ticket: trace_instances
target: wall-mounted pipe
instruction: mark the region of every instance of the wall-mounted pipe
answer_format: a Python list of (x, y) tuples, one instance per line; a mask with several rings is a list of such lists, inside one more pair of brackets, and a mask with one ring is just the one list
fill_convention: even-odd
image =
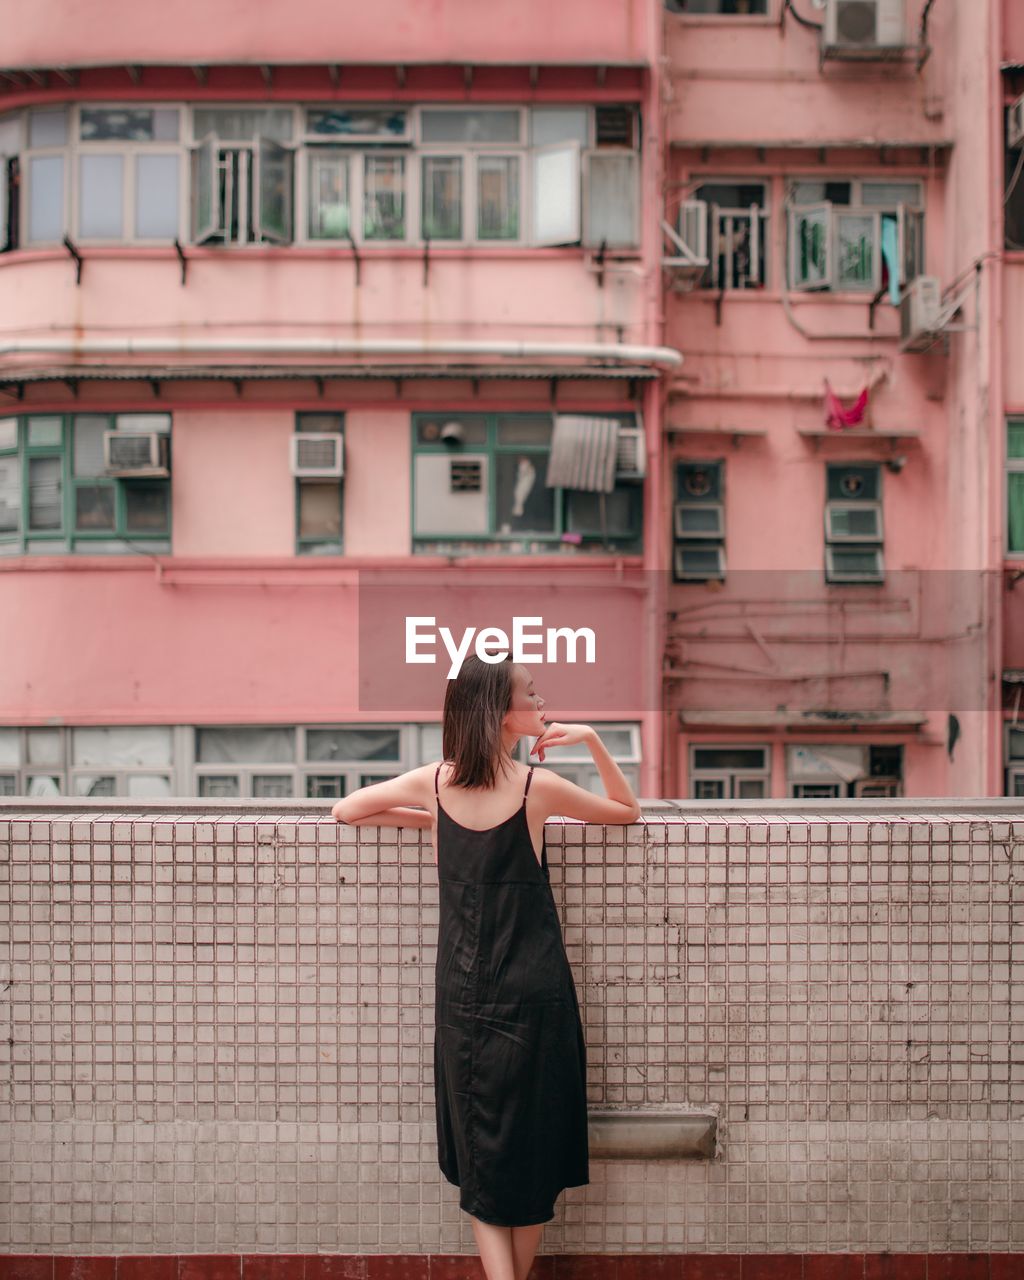
[(35, 354), (78, 356), (147, 355), (158, 353), (186, 355), (241, 354), (259, 353), (277, 355), (313, 354), (347, 356), (462, 356), (511, 358), (604, 359), (677, 367), (683, 363), (682, 353), (670, 347), (606, 343), (564, 343), (467, 340), (380, 339), (342, 339), (324, 336), (292, 338), (211, 338), (166, 336), (162, 337), (87, 338), (79, 339), (31, 337), (0, 340), (0, 356)]

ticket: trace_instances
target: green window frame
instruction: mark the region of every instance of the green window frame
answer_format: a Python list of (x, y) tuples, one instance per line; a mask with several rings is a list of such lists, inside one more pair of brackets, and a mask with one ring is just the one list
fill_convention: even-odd
[(1024, 417), (1007, 419), (1006, 460), (1006, 509), (1007, 515), (1006, 538), (1006, 554), (1010, 556), (1024, 556)]
[[(294, 530), (296, 555), (344, 555), (344, 475), (336, 478), (294, 477)], [(297, 412), (295, 416), (295, 431), (322, 433), (337, 431), (341, 436), (344, 451), (345, 417), (343, 413)], [(304, 503), (320, 499), (322, 511), (333, 511), (336, 495), (337, 529), (313, 533), (303, 532), (304, 520)]]
[[(607, 540), (597, 524), (600, 494), (557, 487), (547, 490), (544, 484), (556, 416), (549, 412), (455, 413), (441, 411), (412, 413), (412, 463), (410, 481), (413, 553), (452, 553), (453, 544), (462, 544), (467, 551), (541, 553), (563, 546), (585, 545), (625, 554), (642, 553), (643, 484), (621, 481), (605, 498)], [(463, 528), (444, 528), (434, 510), (435, 528), (420, 530), (425, 498), (434, 500), (441, 470), (425, 460), (448, 456), (467, 460), (457, 482), (468, 492), (480, 492), (480, 502), (467, 504), (467, 521)], [(523, 471), (519, 466), (513, 486), (513, 518), (524, 522), (519, 528), (502, 528), (500, 506), (508, 498), (511, 461), (527, 459), (526, 480), (534, 477), (521, 501), (521, 515), (515, 515), (515, 494)], [(590, 417), (613, 418), (626, 428), (638, 425), (633, 412), (606, 413), (577, 410)], [(446, 445), (439, 432), (450, 426), (460, 426), (465, 439)], [(466, 526), (474, 521), (481, 526), (475, 530)], [(529, 527), (531, 508), (536, 527)]]
[[(76, 463), (76, 443), (95, 460), (97, 448), (102, 448), (102, 431), (117, 429), (119, 419), (153, 418), (152, 430), (170, 435), (171, 415), (163, 413), (149, 415), (90, 412), (82, 414), (38, 413), (0, 418), (0, 554), (92, 552), (101, 553), (135, 552), (140, 546), (149, 551), (171, 551), (171, 478), (155, 476), (126, 477), (106, 474), (100, 465)], [(85, 442), (91, 429), (91, 446)]]

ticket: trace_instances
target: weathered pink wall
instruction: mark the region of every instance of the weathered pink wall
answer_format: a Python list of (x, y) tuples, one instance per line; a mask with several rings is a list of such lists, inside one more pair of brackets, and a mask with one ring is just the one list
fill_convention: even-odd
[(300, 6), (227, 0), (213, 14), (205, 0), (183, 0), (174, 6), (141, 4), (136, 0), (106, 0), (101, 9), (90, 0), (0, 0), (0, 28), (4, 33), (6, 66), (92, 65), (116, 62), (270, 62), (401, 63), (478, 61), (482, 63), (645, 63), (654, 22), (660, 18), (658, 6), (634, 0), (565, 0), (555, 5), (539, 0), (423, 0), (379, 0), (371, 6), (327, 0), (302, 0)]
[(291, 247), (286, 250), (215, 251), (189, 248), (188, 285), (181, 287), (179, 262), (173, 250), (151, 251), (82, 249), (86, 260), (81, 286), (76, 287), (74, 264), (64, 250), (0, 255), (0, 314), (18, 316), (17, 336), (43, 332), (50, 338), (192, 335), (223, 339), (316, 335), (339, 338), (457, 339), (570, 342), (618, 341), (644, 344), (652, 331), (640, 276), (610, 269), (601, 288), (580, 251), (532, 250), (454, 254), (432, 250), (428, 283), (424, 285), (422, 251), (361, 251), (361, 286), (357, 289), (351, 252)]
[[(360, 680), (373, 656), (359, 653), (359, 571), (383, 568), (379, 554), (372, 561), (306, 562), (248, 555), (244, 558), (184, 557), (164, 565), (137, 558), (80, 558), (55, 572), (25, 572), (18, 564), (0, 561), (5, 616), (19, 621), (5, 633), (4, 662), (0, 668), (0, 703), (5, 721), (16, 724), (225, 723), (326, 722), (361, 719)], [(640, 569), (624, 578), (608, 562), (587, 587), (573, 565), (555, 566), (530, 590), (513, 581), (508, 588), (530, 616), (558, 613), (559, 582), (574, 593), (580, 612), (608, 617), (613, 643), (642, 636), (644, 624)], [(594, 681), (618, 681), (618, 713), (635, 720), (643, 713), (640, 668), (617, 655), (610, 667), (564, 666), (552, 678), (538, 665), (535, 678), (562, 720), (593, 714)], [(429, 569), (422, 560), (417, 583), (432, 582), (443, 624), (445, 585), (458, 588), (458, 607), (473, 596), (473, 571), (447, 568), (435, 559)], [(430, 719), (437, 719), (448, 663), (439, 644), (437, 664), (415, 670), (440, 691)], [(480, 595), (490, 600), (508, 570), (478, 567)], [(415, 719), (426, 715), (423, 706), (365, 715), (368, 720)], [(258, 504), (236, 494), (227, 509), (238, 511), (246, 501), (258, 515)]]
[[(951, 337), (952, 356), (900, 354), (898, 314), (884, 296), (869, 323), (867, 294), (790, 295), (785, 307), (783, 180), (793, 176), (924, 180), (926, 269), (946, 286), (990, 245), (991, 131), (984, 85), (992, 82), (987, 6), (935, 6), (929, 17), (930, 55), (918, 74), (914, 62), (819, 62), (819, 36), (792, 20), (666, 17), (670, 216), (690, 183), (732, 177), (769, 182), (767, 288), (750, 292), (694, 293), (668, 295), (666, 341), (687, 354), (683, 370), (670, 375), (668, 425), (675, 428), (671, 458), (725, 458), (727, 584), (720, 591), (685, 585), (672, 588), (673, 633), (690, 675), (672, 685), (673, 706), (768, 717), (781, 703), (796, 721), (802, 708), (829, 707), (923, 711), (929, 719), (919, 732), (862, 727), (857, 735), (759, 729), (679, 734), (677, 792), (688, 795), (687, 750), (691, 742), (774, 742), (774, 794), (784, 794), (783, 745), (793, 741), (903, 742), (907, 795), (1001, 792), (1001, 761), (985, 676), (994, 660), (993, 613), (978, 571), (993, 564), (985, 502), (994, 473), (980, 442), (991, 438), (982, 407), (990, 376), (987, 351), (971, 333)], [(885, 588), (825, 585), (823, 511), (826, 461), (883, 461), (897, 454), (907, 459), (898, 474), (882, 466)], [(870, 384), (870, 425), (881, 431), (912, 430), (918, 437), (883, 446), (832, 436), (816, 444), (799, 432), (824, 428), (823, 379), (847, 401)], [(684, 429), (715, 426), (764, 431), (736, 448), (730, 436), (687, 436)], [(944, 748), (947, 712), (958, 713), (965, 733), (951, 763)], [(880, 158), (869, 143), (916, 144)], [(920, 6), (909, 6), (909, 33), (916, 40)]]

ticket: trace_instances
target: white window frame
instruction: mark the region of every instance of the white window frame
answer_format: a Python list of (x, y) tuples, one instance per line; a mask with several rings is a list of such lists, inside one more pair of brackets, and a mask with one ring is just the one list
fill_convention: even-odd
[[(720, 544), (708, 546), (693, 545), (688, 541), (676, 543), (673, 548), (673, 564), (674, 580), (678, 582), (724, 580), (726, 576), (726, 566), (724, 546)], [(708, 551), (715, 551), (717, 567), (713, 573), (686, 568), (684, 561), (687, 550), (704, 554)]]
[[(826, 502), (825, 515), (826, 538), (830, 543), (847, 544), (884, 543), (883, 517), (881, 500), (833, 500)], [(867, 509), (873, 510), (877, 523), (877, 531), (873, 534), (851, 534), (837, 533), (834, 527), (835, 514), (840, 511), (859, 511)]]
[[(410, 200), (407, 228), (410, 238), (419, 245), (424, 242), (422, 227), (422, 160), (426, 157), (460, 158), (462, 162), (462, 235), (460, 239), (431, 240), (431, 244), (441, 247), (460, 247), (507, 248), (522, 247), (528, 243), (527, 220), (532, 210), (528, 107), (518, 103), (495, 102), (466, 104), (439, 103), (417, 105), (414, 110), (414, 137), (415, 205)], [(515, 239), (492, 239), (478, 237), (478, 184), (477, 161), (478, 156), (515, 157), (519, 160), (518, 235)], [(516, 111), (518, 115), (519, 142), (442, 143), (422, 141), (422, 114), (424, 110), (434, 113), (464, 113), (468, 110)]]
[[(705, 503), (692, 501), (676, 500), (673, 504), (673, 521), (674, 537), (677, 541), (700, 540), (722, 540), (725, 536), (724, 503)], [(688, 530), (682, 527), (681, 518), (683, 512), (688, 510), (713, 511), (717, 517), (718, 527), (712, 531)]]
[(590, 148), (584, 151), (582, 157), (582, 217), (581, 240), (586, 248), (599, 248), (601, 239), (591, 230), (591, 168), (595, 161), (617, 156), (626, 157), (631, 160), (635, 170), (632, 195), (632, 227), (635, 235), (629, 243), (608, 243), (608, 249), (617, 253), (634, 251), (638, 253), (642, 234), (641, 221), (642, 213), (641, 188), (642, 182), (641, 153), (638, 148), (603, 146)]
[[(722, 799), (726, 800), (738, 798), (735, 794), (737, 780), (763, 781), (764, 787), (764, 798), (771, 798), (772, 746), (766, 743), (690, 741), (688, 755), (688, 781), (690, 794), (692, 798), (698, 782), (722, 782), (725, 793)], [(764, 762), (762, 768), (748, 769), (733, 767), (697, 768), (695, 761), (696, 752), (704, 750), (761, 750)]]
[[(298, 242), (299, 196), (299, 173), (303, 120), (301, 114), (307, 104), (249, 101), (192, 101), (187, 102), (186, 129), (183, 133), (183, 146), (187, 154), (186, 212), (187, 242), (196, 247), (207, 245), (224, 251), (234, 247), (250, 248), (257, 246), (273, 248)], [(231, 240), (214, 240), (215, 231), (201, 240), (196, 235), (193, 206), (194, 154), (202, 146), (208, 144), (212, 138), (217, 168), (224, 163), (223, 153), (233, 151), (251, 153), (252, 182), (246, 179), (244, 189), (248, 216), (245, 220), (246, 227), (251, 220), (254, 239), (239, 236)], [(292, 154), (291, 169), (292, 173), (290, 218), (291, 234), (287, 240), (260, 237), (258, 148), (263, 137)], [(284, 143), (257, 132), (253, 139), (227, 141), (212, 131), (200, 136), (196, 135), (195, 110), (213, 110), (219, 108), (241, 111), (267, 111), (290, 112), (292, 121), (291, 140)], [(226, 232), (226, 209), (221, 212), (221, 230)], [(219, 186), (219, 179), (215, 178), (215, 195)], [(239, 216), (239, 229), (241, 233), (243, 219)]]
[[(925, 270), (926, 188), (925, 179), (917, 175), (867, 176), (853, 177), (829, 174), (787, 173), (784, 178), (785, 188), (800, 182), (847, 183), (850, 188), (849, 204), (826, 200), (816, 200), (803, 205), (788, 204), (787, 236), (788, 258), (785, 286), (794, 292), (829, 292), (834, 294), (860, 296), (879, 292), (882, 274), (881, 219), (882, 214), (895, 215), (897, 224), (897, 259), (901, 275), (901, 289)], [(870, 216), (875, 222), (871, 284), (840, 283), (839, 278), (839, 220), (844, 216)], [(827, 265), (823, 281), (797, 282), (795, 272), (797, 257), (797, 225), (801, 212), (827, 209)], [(895, 206), (864, 202), (864, 187), (897, 184), (916, 184), (918, 191), (917, 203), (898, 202)], [(909, 239), (908, 224), (913, 219), (920, 248), (920, 260), (912, 274), (908, 274), (909, 260)]]
[[(72, 198), (71, 188), (76, 176), (72, 173), (74, 150), (72, 140), (77, 129), (77, 113), (73, 102), (45, 104), (47, 108), (64, 108), (66, 122), (65, 143), (56, 145), (31, 147), (29, 130), (32, 107), (26, 110), (23, 127), (23, 148), (20, 159), (19, 247), (36, 249), (62, 245), (63, 236), (70, 235)], [(36, 240), (30, 238), (31, 172), (33, 158), (60, 157), (63, 165), (63, 207), (61, 221), (62, 227), (61, 236), (56, 239)]]
[[(182, 230), (188, 210), (189, 186), (186, 176), (184, 137), (187, 125), (182, 104), (169, 102), (91, 102), (74, 104), (72, 125), (73, 139), (70, 144), (73, 172), (71, 184), (71, 237), (76, 246), (146, 245), (171, 245), (176, 238), (183, 242)], [(79, 231), (79, 218), (81, 210), (80, 164), (82, 156), (117, 155), (123, 159), (122, 232), (121, 237), (85, 237)], [(175, 237), (143, 237), (135, 235), (136, 193), (136, 166), (139, 155), (173, 155), (178, 157), (178, 216)], [(80, 137), (82, 107), (88, 110), (177, 110), (179, 126), (177, 142), (162, 142), (108, 139), (83, 141)]]
[(1018, 755), (1012, 754), (1011, 749), (1012, 733), (1017, 732), (1024, 732), (1024, 725), (1015, 724), (1011, 721), (1004, 721), (1004, 758), (1008, 764), (1014, 764), (1018, 762), (1024, 768), (1024, 751)]
[(787, 787), (789, 798), (802, 799), (833, 799), (846, 798), (842, 783), (815, 782), (797, 783), (790, 782)]
[[(708, 265), (700, 287), (726, 290), (731, 293), (744, 294), (753, 290), (767, 290), (770, 286), (770, 247), (772, 182), (770, 178), (712, 174), (692, 175), (695, 183), (699, 180), (699, 186), (695, 186), (693, 196), (680, 207), (680, 234), (683, 235), (683, 210), (691, 205), (700, 207), (704, 221), (703, 244)], [(723, 234), (719, 221), (725, 218), (750, 221), (752, 228), (753, 251), (750, 260), (759, 263), (763, 284), (744, 287), (721, 282), (718, 270), (718, 251), (719, 239)], [(762, 191), (761, 205), (734, 206), (719, 205), (695, 195), (702, 187), (715, 185), (758, 186)]]
[[(835, 464), (870, 468), (878, 474), (878, 497), (866, 499), (828, 499), (829, 470), (826, 466), (826, 500), (824, 510), (825, 551), (825, 571), (826, 583), (881, 583), (884, 579), (884, 542), (883, 497), (880, 468), (877, 464), (852, 461), (847, 464)], [(832, 530), (832, 512), (837, 509), (873, 509), (877, 517), (877, 534), (873, 536), (835, 536)], [(844, 550), (873, 553), (875, 570), (855, 572), (838, 568), (837, 563)]]
[[(416, 138), (414, 117), (416, 108), (413, 104), (397, 102), (364, 103), (352, 102), (313, 102), (301, 104), (299, 108), (299, 127), (295, 136), (297, 146), (305, 145), (315, 149), (326, 147), (350, 150), (389, 148), (412, 150)], [(321, 134), (311, 131), (308, 125), (309, 112), (324, 112), (356, 109), (360, 107), (383, 111), (404, 111), (406, 118), (406, 132), (402, 137), (367, 135), (337, 135)]]
[[(826, 584), (864, 583), (881, 584), (884, 580), (885, 569), (882, 546), (860, 543), (851, 544), (826, 544)], [(866, 573), (862, 571), (854, 572), (836, 567), (836, 552), (842, 552), (847, 550), (873, 553), (876, 569)]]
[[(386, 249), (390, 246), (408, 246), (412, 241), (413, 218), (418, 216), (419, 188), (417, 167), (414, 162), (414, 154), (406, 150), (397, 151), (393, 148), (366, 148), (361, 151), (357, 169), (356, 185), (358, 193), (357, 217), (355, 223), (357, 244)], [(404, 235), (400, 238), (368, 238), (365, 233), (365, 195), (366, 189), (365, 176), (367, 159), (374, 158), (393, 160), (399, 156), (404, 162), (403, 171)]]

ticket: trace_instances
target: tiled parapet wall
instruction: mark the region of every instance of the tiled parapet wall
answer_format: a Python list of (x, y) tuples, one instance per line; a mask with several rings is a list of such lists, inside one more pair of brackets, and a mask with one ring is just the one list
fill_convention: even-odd
[[(551, 1254), (1020, 1253), (1024, 1248), (1024, 805), (973, 801), (806, 804), (652, 805), (630, 828), (551, 821), (547, 828), (550, 876), (584, 1016), (590, 1105), (718, 1110), (717, 1150), (711, 1160), (592, 1160), (590, 1186), (564, 1191), (541, 1248)], [(337, 825), (319, 804), (148, 804), (0, 801), (3, 1089), (0, 1140), (0, 1246), (6, 1254), (448, 1254), (474, 1251), (472, 1232), (436, 1162), (431, 1051), (438, 884), (428, 832)]]

